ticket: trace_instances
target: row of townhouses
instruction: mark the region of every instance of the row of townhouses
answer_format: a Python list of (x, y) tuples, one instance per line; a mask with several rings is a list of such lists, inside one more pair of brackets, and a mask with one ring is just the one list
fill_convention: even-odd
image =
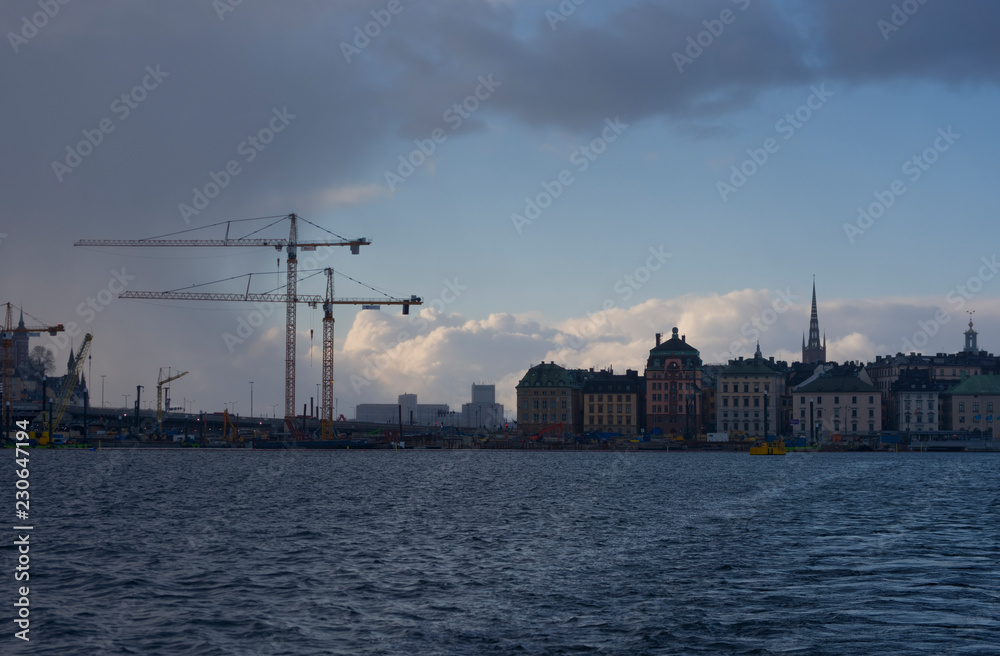
[(734, 359), (723, 365), (704, 365), (699, 353), (675, 327), (669, 340), (657, 333), (642, 373), (632, 370), (616, 375), (613, 370), (571, 369), (549, 361), (531, 366), (516, 386), (518, 430), (532, 436), (549, 431), (577, 434), (658, 435), (692, 438), (710, 432), (724, 432), (735, 438), (760, 439), (769, 436), (803, 437), (811, 441), (826, 441), (891, 431), (928, 434), (941, 431), (976, 431), (995, 435), (994, 425), (1000, 422), (1000, 358), (977, 348), (977, 335), (970, 320), (963, 350), (955, 354), (926, 355), (918, 353), (878, 356), (872, 363), (828, 363), (824, 335), (821, 341), (814, 284), (808, 340), (803, 335), (802, 360), (791, 364), (762, 356), (759, 343), (754, 357)]

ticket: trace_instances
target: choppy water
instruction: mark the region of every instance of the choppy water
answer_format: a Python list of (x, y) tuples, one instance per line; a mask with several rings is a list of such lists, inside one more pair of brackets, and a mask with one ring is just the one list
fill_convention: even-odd
[[(452, 452), (288, 452), (106, 451), (34, 451), (32, 457), (31, 643), (13, 639), (13, 532), (0, 551), (4, 561), (1, 653), (44, 655), (95, 654), (173, 655), (390, 654), (1000, 654), (1000, 456), (984, 454), (799, 454), (768, 458), (736, 454)], [(12, 462), (0, 475), (13, 516)]]

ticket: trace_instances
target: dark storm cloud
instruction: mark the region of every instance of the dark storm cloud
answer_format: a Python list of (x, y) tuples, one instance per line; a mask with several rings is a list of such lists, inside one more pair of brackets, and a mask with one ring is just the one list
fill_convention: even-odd
[[(508, 10), (472, 3), (434, 3), (412, 13), (409, 28), (399, 32), (378, 56), (401, 70), (394, 85), (413, 113), (414, 136), (428, 129), (416, 117), (426, 114), (425, 123), (433, 123), (440, 98), (461, 96), (478, 73), (493, 72), (506, 86), (489, 104), (528, 123), (581, 129), (614, 114), (628, 114), (633, 120), (654, 116), (678, 118), (718, 115), (744, 107), (761, 91), (815, 81), (835, 81), (858, 84), (896, 79), (928, 80), (950, 84), (966, 80), (996, 82), (1000, 43), (993, 34), (1000, 21), (1000, 6), (985, 0), (965, 2), (840, 0), (797, 2), (738, 0), (731, 2), (641, 2), (619, 9), (598, 25), (586, 15), (595, 6), (586, 4), (555, 21), (545, 10), (558, 12), (559, 2), (540, 4), (534, 33), (516, 34)], [(700, 47), (689, 45), (711, 26), (720, 32), (709, 40), (703, 33)], [(679, 70), (675, 52), (688, 59)]]
[[(0, 10), (8, 50), (0, 60), (5, 87), (0, 106), (7, 126), (0, 175), (15, 183), (5, 209), (13, 215), (65, 216), (70, 206), (76, 219), (109, 227), (102, 233), (144, 235), (182, 226), (177, 208), (235, 158), (242, 140), (266, 126), (274, 111), (286, 108), (296, 119), (254, 162), (243, 162), (240, 175), (197, 221), (252, 214), (262, 207), (286, 212), (287, 199), (373, 179), (397, 137), (422, 138), (446, 124), (448, 109), (474, 93), (484, 75), (501, 85), (461, 125), (462, 131), (479, 129), (494, 115), (530, 124), (584, 131), (617, 114), (626, 119), (661, 118), (696, 134), (714, 134), (713, 119), (745, 107), (764, 91), (821, 82), (860, 84), (888, 81), (996, 82), (1000, 41), (994, 38), (1000, 7), (986, 0), (893, 2), (864, 0), (716, 0), (712, 2), (639, 2), (609, 7), (590, 0), (566, 15), (559, 2), (509, 3), (401, 0), (388, 21), (387, 2), (242, 2), (224, 13), (210, 0), (183, 0), (167, 3), (97, 0), (64, 4), (26, 43), (12, 39), (39, 10), (37, 2), (8, 2)], [(115, 128), (71, 173), (58, 174), (52, 165), (107, 117)], [(112, 112), (114, 101), (143, 81), (148, 65), (169, 74), (125, 119)], [(699, 50), (689, 44), (713, 26), (721, 31)], [(135, 226), (139, 215), (156, 227)], [(883, 25), (906, 20), (888, 33)], [(690, 59), (678, 69), (677, 53)]]

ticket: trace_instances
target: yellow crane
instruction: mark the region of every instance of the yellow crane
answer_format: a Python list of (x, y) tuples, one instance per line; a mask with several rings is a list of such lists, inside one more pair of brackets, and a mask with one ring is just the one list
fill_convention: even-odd
[(159, 370), (157, 385), (157, 431), (156, 435), (159, 440), (162, 436), (162, 389), (164, 385), (172, 381), (176, 380), (189, 373), (187, 370), (176, 375), (170, 376), (168, 371), (168, 376), (164, 378), (164, 373), (161, 366)]
[(76, 361), (73, 371), (69, 371), (64, 381), (60, 395), (54, 405), (51, 425), (53, 430), (56, 430), (68, 405), (71, 396), (77, 381), (82, 373), (92, 339), (92, 335), (88, 333), (85, 335), (83, 343), (76, 357)]

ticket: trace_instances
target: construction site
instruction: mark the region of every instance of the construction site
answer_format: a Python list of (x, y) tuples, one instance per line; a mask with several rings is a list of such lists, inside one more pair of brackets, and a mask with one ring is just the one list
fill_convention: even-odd
[[(335, 416), (334, 390), (334, 305), (352, 305), (370, 309), (398, 305), (404, 315), (423, 303), (419, 296), (336, 297), (333, 267), (315, 271), (299, 271), (299, 253), (320, 248), (347, 247), (353, 256), (372, 243), (368, 238), (344, 238), (294, 214), (281, 216), (227, 221), (195, 230), (225, 229), (222, 238), (198, 239), (166, 237), (143, 239), (80, 239), (73, 246), (155, 249), (176, 248), (272, 248), (285, 254), (285, 283), (275, 290), (251, 291), (252, 274), (246, 274), (246, 287), (237, 291), (122, 291), (118, 298), (131, 299), (193, 301), (216, 303), (272, 303), (285, 305), (285, 350), (283, 415), (255, 416), (252, 411), (242, 418), (227, 407), (221, 411), (189, 413), (186, 406), (173, 406), (169, 386), (189, 373), (160, 367), (149, 388), (155, 387), (155, 411), (143, 394), (148, 385), (136, 384), (134, 404), (123, 408), (93, 407), (85, 371), (91, 360), (89, 352), (95, 336), (87, 332), (75, 355), (71, 348), (65, 376), (48, 376), (55, 364), (43, 346), (30, 350), (29, 338), (46, 334), (53, 336), (66, 331), (64, 325), (40, 322), (20, 308), (17, 324), (14, 320), (15, 305), (7, 302), (2, 335), (2, 377), (3, 437), (8, 442), (14, 421), (28, 421), (33, 446), (129, 446), (168, 447), (201, 446), (259, 448), (344, 448), (383, 445), (397, 449), (404, 442), (402, 420), (397, 427), (361, 422), (348, 422), (342, 414)], [(322, 371), (318, 397), (296, 413), (296, 357), (297, 311), (300, 304), (322, 309)], [(326, 276), (325, 295), (298, 294), (298, 282), (317, 275)], [(330, 235), (323, 240), (300, 240), (298, 236), (300, 220)], [(242, 236), (231, 236), (234, 225), (261, 220), (272, 221)], [(288, 238), (261, 237), (256, 234), (287, 221)]]

